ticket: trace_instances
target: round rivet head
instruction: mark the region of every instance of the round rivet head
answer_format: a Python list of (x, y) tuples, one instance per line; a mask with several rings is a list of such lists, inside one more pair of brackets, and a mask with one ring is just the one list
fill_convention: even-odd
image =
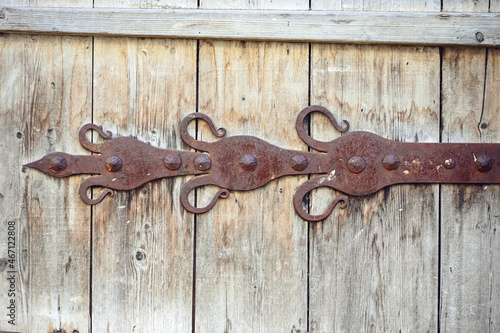
[(209, 156), (205, 154), (201, 154), (195, 158), (194, 164), (196, 169), (201, 171), (205, 171), (211, 168), (212, 163), (210, 158)]
[(491, 170), (493, 166), (493, 162), (491, 158), (489, 156), (485, 155), (481, 155), (475, 159), (475, 165), (477, 170), (484, 173), (485, 172), (487, 172)]
[(178, 155), (172, 154), (168, 154), (164, 159), (164, 163), (166, 167), (170, 170), (176, 170), (180, 167), (182, 162), (180, 157)]
[(108, 157), (107, 157), (105, 161), (105, 164), (109, 172), (116, 172), (120, 170), (122, 166), (122, 161), (119, 156), (113, 155)]
[(400, 161), (399, 157), (393, 154), (389, 154), (385, 156), (383, 160), (383, 167), (387, 170), (391, 171), (395, 170), (399, 167), (400, 163)]
[(246, 171), (254, 171), (257, 167), (258, 163), (256, 157), (250, 154), (244, 154), (240, 159), (239, 163), (242, 169)]
[(348, 162), (348, 166), (349, 170), (353, 173), (359, 173), (364, 170), (366, 166), (366, 162), (365, 161), (362, 157), (356, 156), (352, 157), (351, 157)]
[(48, 166), (50, 171), (54, 173), (59, 173), (63, 171), (67, 168), (67, 163), (64, 157), (57, 155), (55, 155), (50, 158), (48, 162)]
[(454, 160), (452, 159), (447, 159), (444, 161), (444, 165), (447, 169), (451, 169), (454, 168), (456, 164)]
[(291, 167), (296, 171), (302, 171), (307, 167), (308, 163), (307, 158), (302, 155), (295, 155), (291, 158), (290, 163)]

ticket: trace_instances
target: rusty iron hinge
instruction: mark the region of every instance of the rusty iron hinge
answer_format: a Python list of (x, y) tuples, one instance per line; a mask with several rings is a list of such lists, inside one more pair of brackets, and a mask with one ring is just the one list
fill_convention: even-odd
[[(337, 131), (346, 132), (350, 124), (344, 120), (344, 127), (338, 124), (334, 117), (326, 108), (319, 106), (309, 106), (299, 113), (296, 123), (296, 129), (301, 139), (317, 152), (290, 150), (281, 148), (255, 137), (245, 135), (225, 137), (226, 131), (222, 128), (217, 129), (210, 118), (202, 113), (193, 113), (184, 118), (180, 126), (181, 137), (187, 145), (201, 152), (160, 149), (128, 137), (118, 137), (100, 144), (89, 142), (85, 135), (88, 130), (95, 130), (105, 139), (110, 139), (112, 134), (93, 124), (88, 124), (82, 127), (79, 134), (79, 140), (83, 147), (96, 154), (90, 155), (75, 155), (59, 152), (52, 153), (35, 162), (25, 165), (55, 177), (66, 177), (78, 174), (93, 174), (81, 184), (79, 192), (83, 201), (88, 204), (97, 204), (107, 195), (113, 195), (113, 190), (131, 190), (153, 180), (184, 175), (197, 175), (182, 186), (179, 199), (187, 211), (198, 214), (207, 212), (214, 206), (218, 198), (227, 198), (230, 191), (246, 191), (260, 187), (277, 178), (289, 175), (306, 175), (319, 174), (298, 187), (293, 200), (294, 207), (298, 215), (308, 221), (321, 221), (328, 217), (339, 202), (344, 209), (348, 204), (347, 196), (337, 196), (324, 214), (312, 215), (306, 212), (303, 206), (303, 200), (310, 191), (317, 188), (328, 187), (353, 196), (369, 195), (389, 185), (411, 183), (500, 184), (500, 144), (414, 143), (405, 143), (388, 140), (369, 132), (351, 132), (329, 142), (318, 141), (309, 136), (304, 128), (304, 120), (310, 113), (319, 112), (328, 117)], [(187, 195), (194, 189), (206, 185), (214, 185), (221, 188), (208, 205), (202, 208), (191, 205)], [(197, 141), (189, 135), (187, 129), (189, 123), (196, 119), (205, 120), (214, 135), (221, 139), (214, 142)], [(107, 188), (95, 199), (89, 198), (88, 191), (91, 187), (102, 187)]]

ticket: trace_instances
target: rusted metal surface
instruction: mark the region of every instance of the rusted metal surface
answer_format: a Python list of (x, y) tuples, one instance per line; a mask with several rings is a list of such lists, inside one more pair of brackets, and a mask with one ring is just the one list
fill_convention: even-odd
[[(298, 187), (293, 201), (296, 212), (304, 219), (310, 221), (320, 221), (326, 218), (340, 202), (343, 209), (348, 206), (347, 196), (335, 197), (326, 212), (320, 215), (312, 215), (306, 212), (303, 206), (303, 199), (311, 190), (322, 187), (329, 187), (348, 195), (359, 196), (371, 194), (389, 185), (409, 183), (452, 183), (475, 184), (500, 183), (500, 144), (403, 143), (388, 140), (370, 132), (351, 132), (329, 142), (318, 141), (309, 136), (304, 127), (304, 120), (312, 112), (320, 112), (329, 118), (336, 130), (346, 133), (350, 124), (344, 120), (344, 127), (340, 126), (328, 110), (319, 106), (310, 106), (301, 111), (297, 118), (296, 129), (302, 141), (319, 152), (312, 152), (283, 149), (252, 136), (239, 136), (225, 137), (226, 130), (222, 128), (217, 129), (209, 117), (201, 113), (193, 113), (184, 118), (180, 126), (181, 137), (191, 147), (204, 153), (171, 150), (156, 148), (132, 138), (115, 138), (100, 144), (89, 142), (84, 134), (89, 130), (96, 130), (103, 138), (110, 138), (111, 134), (92, 124), (83, 126), (79, 134), (80, 144), (96, 155), (72, 155), (64, 153), (54, 153), (27, 165), (55, 177), (65, 177), (77, 174), (93, 174), (80, 185), (80, 194), (83, 201), (89, 204), (97, 204), (108, 194), (113, 195), (113, 190), (130, 190), (152, 180), (183, 175), (198, 175), (182, 186), (180, 200), (185, 209), (193, 213), (205, 213), (216, 204), (218, 198), (227, 198), (230, 191), (246, 191), (260, 187), (277, 178), (288, 175), (319, 174)], [(188, 195), (194, 188), (213, 184), (221, 188), (206, 207), (195, 207), (188, 201)], [(214, 135), (220, 139), (213, 142), (197, 141), (189, 135), (187, 129), (189, 123), (196, 119), (205, 121)], [(95, 199), (89, 197), (87, 192), (90, 187), (103, 187), (107, 189)]]
[[(150, 181), (162, 178), (184, 175), (193, 175), (206, 173), (206, 171), (196, 169), (194, 161), (204, 154), (192, 152), (160, 149), (132, 138), (124, 137), (115, 138), (100, 144), (92, 143), (87, 140), (85, 133), (89, 130), (96, 130), (103, 138), (111, 138), (111, 132), (104, 133), (100, 127), (92, 124), (87, 124), (80, 129), (79, 140), (83, 147), (90, 151), (99, 154), (89, 155), (75, 155), (59, 152), (53, 153), (25, 166), (37, 169), (49, 175), (60, 178), (80, 174), (93, 174), (80, 185), (80, 195), (83, 201), (89, 204), (99, 203), (107, 195), (113, 195), (113, 190), (130, 190)], [(102, 187), (106, 189), (95, 199), (90, 198), (87, 192), (90, 187)]]

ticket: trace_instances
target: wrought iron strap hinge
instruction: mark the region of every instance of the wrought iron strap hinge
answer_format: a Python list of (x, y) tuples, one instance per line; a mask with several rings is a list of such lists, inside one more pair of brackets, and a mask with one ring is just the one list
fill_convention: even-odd
[[(313, 188), (330, 187), (347, 195), (360, 196), (371, 194), (389, 185), (409, 183), (438, 183), (489, 184), (500, 183), (500, 144), (408, 143), (392, 141), (368, 132), (351, 132), (329, 142), (318, 141), (309, 136), (304, 127), (304, 120), (310, 113), (319, 112), (328, 117), (337, 131), (346, 132), (350, 124), (344, 120), (344, 126), (339, 125), (332, 114), (322, 106), (309, 106), (301, 111), (297, 117), (296, 130), (303, 141), (318, 152), (296, 151), (281, 148), (255, 137), (245, 135), (226, 137), (226, 129), (215, 127), (211, 119), (203, 113), (193, 113), (184, 118), (180, 126), (181, 137), (186, 144), (200, 152), (161, 149), (128, 137), (115, 138), (100, 144), (89, 142), (86, 137), (87, 130), (95, 130), (105, 139), (111, 138), (111, 132), (105, 132), (93, 123), (82, 126), (78, 138), (83, 147), (96, 154), (90, 155), (75, 155), (59, 152), (55, 152), (27, 165), (55, 177), (66, 177), (78, 174), (93, 174), (81, 184), (79, 192), (82, 200), (88, 204), (97, 204), (107, 195), (113, 195), (113, 190), (131, 190), (153, 180), (184, 175), (197, 175), (182, 186), (180, 200), (185, 209), (192, 213), (205, 213), (214, 206), (218, 198), (227, 198), (230, 191), (246, 191), (260, 187), (277, 178), (289, 175), (318, 174), (297, 188), (293, 201), (294, 207), (298, 215), (308, 221), (320, 221), (328, 217), (339, 202), (344, 209), (348, 204), (348, 197), (337, 196), (324, 214), (313, 216), (304, 210), (303, 199)], [(191, 205), (187, 196), (193, 189), (206, 185), (214, 185), (221, 188), (208, 205), (202, 208)], [(213, 142), (195, 140), (187, 133), (188, 124), (195, 119), (204, 120), (209, 126), (212, 133), (220, 139)], [(104, 187), (105, 191), (95, 199), (90, 198), (87, 192), (92, 187)]]

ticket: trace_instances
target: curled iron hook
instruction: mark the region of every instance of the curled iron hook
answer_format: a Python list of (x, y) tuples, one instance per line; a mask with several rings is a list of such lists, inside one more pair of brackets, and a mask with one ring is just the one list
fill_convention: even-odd
[(101, 202), (106, 195), (114, 196), (114, 191), (108, 188), (107, 188), (100, 194), (98, 198), (94, 199), (89, 198), (87, 194), (88, 189), (92, 187), (103, 187), (102, 182), (105, 177), (101, 176), (94, 176), (88, 178), (80, 185), (79, 192), (81, 198), (86, 204), (93, 205)]
[(293, 201), (294, 207), (296, 212), (299, 216), (305, 220), (312, 222), (317, 222), (321, 221), (325, 219), (332, 213), (334, 208), (341, 202), (340, 208), (344, 209), (348, 207), (348, 198), (344, 196), (337, 196), (330, 205), (324, 213), (319, 215), (312, 215), (306, 212), (302, 206), (303, 198), (312, 190), (317, 188), (326, 187), (335, 188), (327, 183), (323, 183), (324, 177), (319, 177), (313, 178), (307, 181), (298, 188), (294, 196)]
[(305, 108), (298, 114), (296, 122), (296, 129), (300, 138), (308, 145), (313, 148), (319, 151), (323, 152), (327, 152), (330, 147), (333, 140), (328, 142), (315, 140), (308, 134), (304, 128), (304, 123), (305, 117), (309, 115), (310, 113), (317, 112), (321, 113), (327, 117), (336, 130), (342, 133), (347, 131), (350, 125), (348, 121), (344, 120), (343, 121), (346, 125), (344, 129), (339, 125), (335, 118), (329, 110), (321, 106), (317, 105), (312, 105)]
[(214, 125), (212, 120), (206, 115), (202, 113), (196, 112), (197, 113), (192, 113), (184, 118), (181, 123), (180, 128), (180, 134), (183, 141), (188, 145), (193, 148), (203, 151), (208, 151), (211, 144), (210, 142), (196, 140), (188, 133), (187, 129), (188, 125), (192, 120), (197, 119), (201, 119), (205, 121), (208, 125), (211, 131), (216, 137), (221, 138), (225, 136), (226, 130), (223, 128), (216, 129), (215, 125)]
[(79, 140), (82, 146), (86, 149), (92, 152), (99, 153), (101, 152), (101, 146), (100, 144), (96, 144), (89, 141), (88, 140), (86, 136), (86, 132), (89, 130), (94, 130), (99, 133), (99, 135), (105, 139), (109, 139), (112, 135), (112, 131), (104, 131), (101, 126), (98, 126), (94, 124), (90, 123), (85, 125), (80, 129), (79, 134)]
[(181, 203), (186, 210), (192, 213), (196, 214), (200, 214), (210, 211), (216, 203), (219, 197), (225, 199), (229, 197), (229, 191), (226, 189), (222, 189), (218, 191), (212, 199), (210, 203), (205, 207), (195, 207), (190, 204), (188, 198), (189, 193), (195, 188), (204, 186), (209, 185), (216, 185), (216, 183), (212, 181), (212, 177), (209, 175), (206, 176), (196, 177), (185, 183), (181, 189), (180, 194), (180, 199)]

